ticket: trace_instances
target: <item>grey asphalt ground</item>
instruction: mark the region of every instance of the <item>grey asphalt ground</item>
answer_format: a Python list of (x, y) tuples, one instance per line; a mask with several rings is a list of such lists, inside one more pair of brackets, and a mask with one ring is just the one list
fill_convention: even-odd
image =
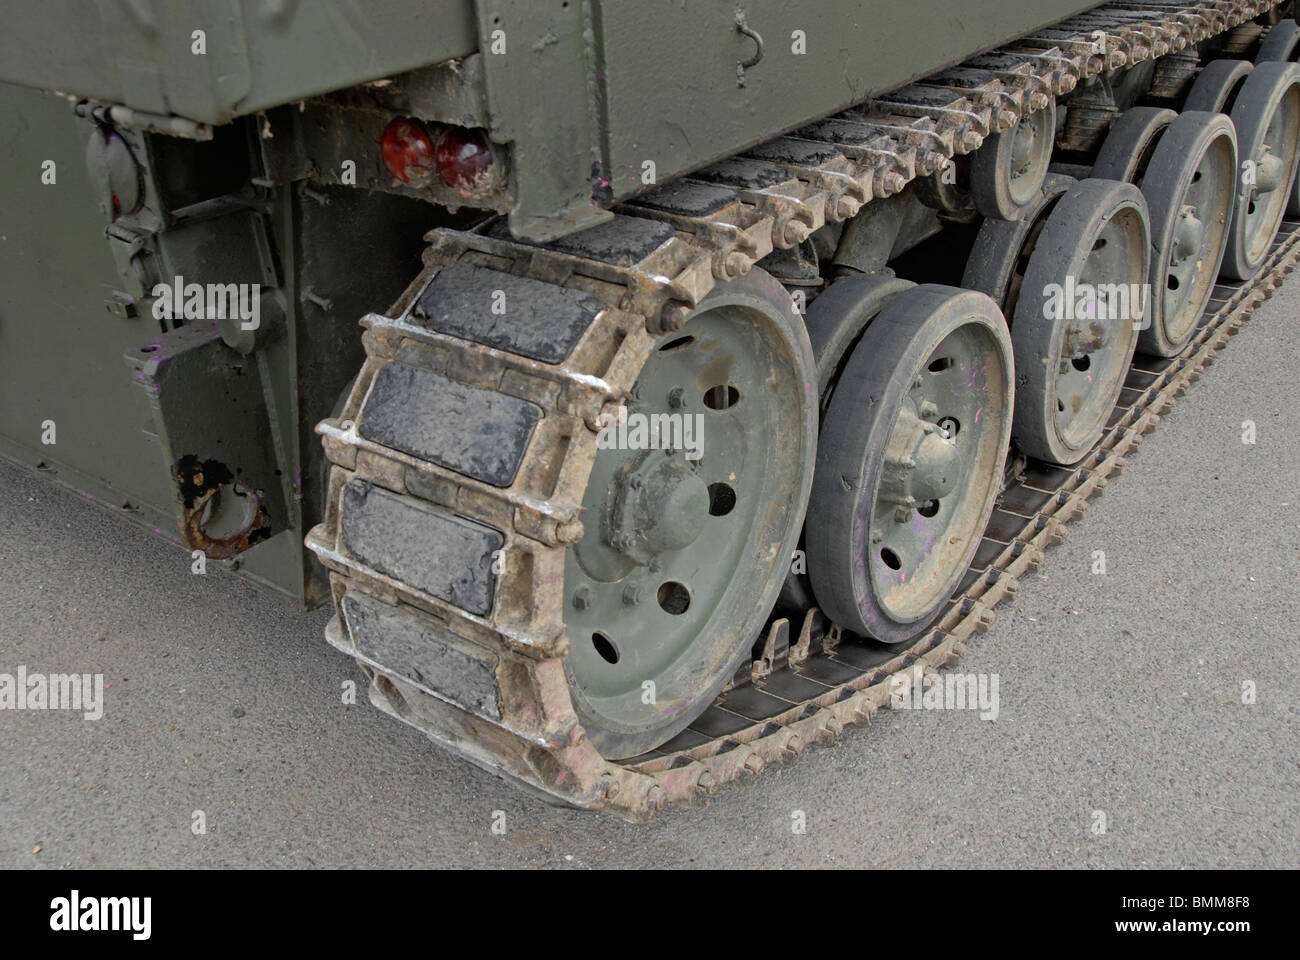
[[(322, 640), (326, 613), (304, 614), (218, 570), (192, 577), (187, 554), (10, 464), (0, 464), (0, 668), (105, 673), (109, 688), (101, 721), (56, 712), (0, 711), (0, 867), (665, 867), (669, 866), (1104, 867), (1300, 867), (1300, 715), (1296, 703), (1300, 641), (1300, 461), (1296, 380), (1300, 280), (1292, 278), (1257, 314), (1092, 507), (956, 669), (999, 676), (1000, 716), (990, 723), (967, 711), (889, 712), (747, 785), (723, 788), (704, 809), (670, 809), (646, 826), (547, 806), (449, 755), (367, 705), (343, 705), (341, 684), (362, 674)], [(1257, 424), (1257, 443), (1242, 444), (1244, 420)], [(190, 831), (195, 810), (206, 813), (207, 834)], [(505, 811), (506, 834), (492, 834), (493, 811)], [(1106, 574), (1092, 573), (1097, 550), (1105, 551)], [(1256, 701), (1242, 704), (1244, 681), (1254, 682)], [(805, 814), (806, 833), (793, 833), (796, 810)]]

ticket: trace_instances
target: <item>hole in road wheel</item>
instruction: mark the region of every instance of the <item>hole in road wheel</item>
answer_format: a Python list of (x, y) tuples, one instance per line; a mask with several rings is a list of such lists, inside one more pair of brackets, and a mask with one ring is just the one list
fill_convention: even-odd
[(1058, 398), (1057, 404), (1058, 412), (1064, 412), (1065, 406), (1063, 402)]
[(615, 664), (619, 662), (620, 654), (608, 636), (601, 632), (594, 632), (592, 635), (592, 643), (599, 655), (610, 664)]
[(740, 398), (740, 390), (729, 384), (713, 386), (705, 391), (703, 400), (706, 406), (711, 409), (718, 410), (728, 409), (736, 405)]
[(1247, 211), (1248, 215), (1254, 215), (1256, 211), (1256, 203), (1252, 200), (1249, 204)]
[(667, 581), (661, 585), (657, 592), (657, 599), (660, 606), (665, 612), (674, 615), (680, 615), (686, 612), (690, 605), (691, 597), (688, 589), (684, 584), (674, 581)]
[(885, 548), (880, 551), (880, 556), (883, 562), (890, 568), (898, 571), (901, 567), (901, 560), (897, 554), (891, 549)]
[(709, 507), (709, 513), (713, 516), (725, 516), (733, 510), (736, 504), (736, 494), (733, 488), (727, 484), (719, 482), (708, 485), (708, 491), (710, 500)]
[(933, 373), (941, 372), (951, 368), (955, 361), (950, 357), (938, 358), (930, 362), (927, 369)]
[(940, 504), (939, 500), (930, 500), (918, 507), (918, 513), (922, 516), (928, 518), (932, 518), (939, 512)]
[(948, 439), (954, 438), (960, 430), (961, 426), (959, 421), (953, 417), (949, 416), (941, 419), (937, 422), (937, 426), (942, 430), (946, 431), (948, 435)]
[(679, 337), (667, 343), (658, 349), (662, 352), (668, 352), (689, 346), (695, 340), (694, 336), (686, 335), (688, 336)]
[(1177, 291), (1180, 286), (1180, 282), (1176, 276), (1172, 274), (1170, 274), (1167, 279), (1167, 289), (1171, 291)]
[(1081, 371), (1087, 371), (1090, 367), (1090, 357), (1086, 355), (1085, 356), (1072, 358), (1071, 363), (1075, 370)]
[(1095, 242), (1092, 248), (1092, 252), (1097, 252), (1105, 248), (1108, 242), (1105, 237), (1099, 237)]
[(1194, 174), (1191, 182), (1196, 183), (1201, 180), (1203, 175), (1201, 171), (1197, 170)]

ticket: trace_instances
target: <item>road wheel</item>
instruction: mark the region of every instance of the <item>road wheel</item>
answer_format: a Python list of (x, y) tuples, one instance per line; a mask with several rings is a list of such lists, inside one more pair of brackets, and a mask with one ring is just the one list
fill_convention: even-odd
[(1300, 65), (1273, 61), (1259, 64), (1243, 84), (1231, 113), (1238, 140), (1240, 176), (1227, 249), (1222, 266), (1222, 273), (1230, 279), (1246, 280), (1253, 276), (1263, 262), (1292, 197), (1292, 188), (1300, 151)]
[(1027, 266), (1012, 325), (1017, 376), (1014, 439), (1026, 454), (1055, 464), (1070, 465), (1082, 459), (1100, 437), (1116, 401), (1133, 354), (1143, 313), (1141, 308), (1150, 264), (1148, 207), (1136, 186), (1115, 181), (1091, 179), (1077, 183), (1057, 204), (1045, 224)]
[(807, 335), (786, 291), (764, 271), (755, 269), (742, 279), (718, 285), (645, 363), (620, 417), (603, 429), (583, 501), (585, 536), (567, 553), (565, 569), (565, 629), (571, 646), (565, 664), (574, 706), (589, 737), (605, 757), (630, 758), (670, 739), (708, 706), (751, 649), (785, 579), (804, 515), (813, 468), (817, 424), (816, 375)]
[(1140, 186), (1149, 208), (1153, 252), (1149, 280), (1151, 292), (1149, 315), (1139, 335), (1138, 349), (1145, 353), (1168, 357), (1179, 355), (1190, 340), (1211, 293), (1225, 252), (1232, 212), (1237, 165), (1235, 131), (1230, 120), (1222, 114), (1186, 111), (1172, 123), (1156, 150)]
[(870, 323), (841, 371), (824, 418), (812, 498), (805, 532), (810, 580), (819, 606), (832, 620), (851, 631), (891, 644), (914, 639), (941, 612), (971, 561), (996, 499), (1009, 440), (1013, 385), (1011, 347), (1006, 324), (995, 303), (979, 292), (928, 284), (899, 293)]

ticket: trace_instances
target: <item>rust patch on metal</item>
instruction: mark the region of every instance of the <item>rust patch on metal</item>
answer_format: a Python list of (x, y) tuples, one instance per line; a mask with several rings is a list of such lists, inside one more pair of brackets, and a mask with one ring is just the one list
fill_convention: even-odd
[(210, 536), (203, 528), (205, 513), (223, 488), (227, 488), (234, 496), (248, 496), (236, 489), (236, 476), (226, 465), (215, 459), (201, 460), (193, 454), (187, 454), (178, 461), (175, 478), (183, 507), (183, 515), (178, 527), (181, 536), (187, 544), (202, 551), (211, 559), (225, 559), (245, 551), (271, 535), (271, 519), (263, 504), (257, 503), (249, 521), (241, 528), (219, 537)]

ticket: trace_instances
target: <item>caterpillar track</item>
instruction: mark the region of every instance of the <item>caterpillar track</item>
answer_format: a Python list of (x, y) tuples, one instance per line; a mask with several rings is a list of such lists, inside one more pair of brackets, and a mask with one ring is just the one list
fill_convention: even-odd
[[(689, 802), (867, 720), (888, 703), (890, 677), (905, 670), (933, 671), (958, 659), (972, 635), (987, 630), (999, 605), (1124, 465), (1124, 460), (1300, 258), (1300, 225), (1286, 221), (1252, 282), (1216, 285), (1192, 345), (1175, 360), (1135, 359), (1101, 441), (1078, 466), (1062, 469), (1020, 459), (1011, 471), (960, 590), (930, 630), (902, 649), (852, 637), (812, 607), (768, 622), (753, 659), (742, 664), (715, 702), (670, 741), (618, 762), (602, 756), (578, 719), (565, 670), (565, 556), (593, 520), (581, 508), (601, 429), (613, 421), (649, 358), (717, 284), (743, 277), (759, 261), (935, 172), (1101, 72), (1166, 55), (1245, 23), (1276, 4), (1215, 2), (1118, 3), (1098, 8), (615, 206), (613, 221), (545, 246), (513, 240), (499, 218), (471, 231), (433, 230), (420, 273), (388, 313), (363, 317), (366, 359), (341, 413), (317, 426), (331, 464), (327, 519), (308, 534), (307, 545), (329, 569), (337, 614), (326, 630), (329, 643), (357, 659), (371, 680), (371, 702), (475, 763), (551, 799), (640, 821), (668, 803)], [(500, 301), (527, 306), (501, 313)]]

